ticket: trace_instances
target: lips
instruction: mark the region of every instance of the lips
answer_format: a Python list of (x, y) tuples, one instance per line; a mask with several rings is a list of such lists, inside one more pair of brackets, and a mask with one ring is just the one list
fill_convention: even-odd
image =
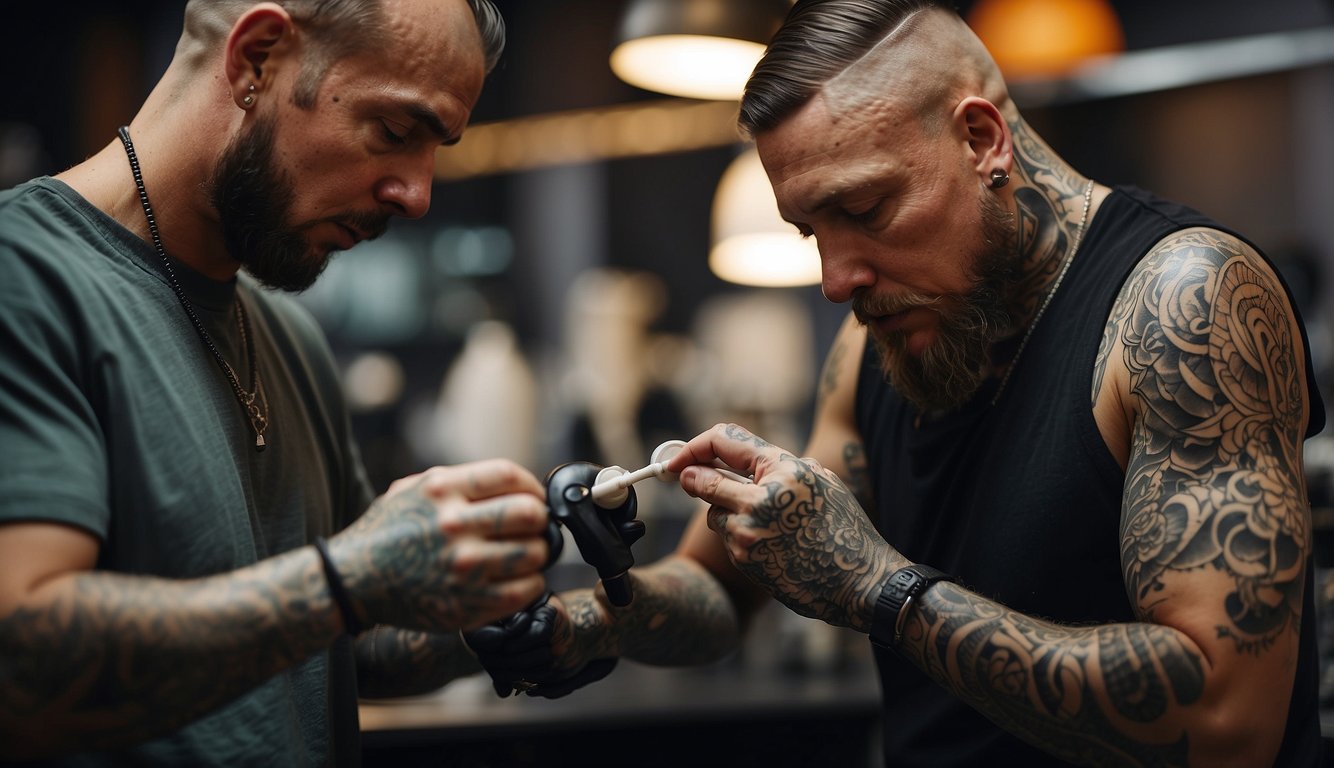
[(908, 315), (914, 310), (909, 309), (898, 312), (879, 316), (873, 322), (881, 332), (889, 332), (899, 330), (908, 321)]
[(898, 330), (908, 322), (910, 315), (922, 307), (916, 306), (910, 306), (896, 311), (883, 311), (888, 308), (880, 307), (874, 308), (879, 311), (870, 312), (853, 310), (862, 324), (872, 328), (881, 333)]
[(352, 247), (365, 238), (360, 232), (352, 228), (342, 224), (336, 224), (346, 243), (342, 248), (347, 249)]

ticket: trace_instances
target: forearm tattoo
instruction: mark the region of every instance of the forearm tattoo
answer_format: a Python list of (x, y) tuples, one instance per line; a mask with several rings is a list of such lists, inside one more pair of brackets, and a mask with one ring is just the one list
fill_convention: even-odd
[(1197, 646), (1176, 630), (1152, 623), (1175, 575), (1208, 572), (1227, 580), (1232, 588), (1210, 608), (1220, 619), (1214, 631), (1239, 653), (1261, 655), (1299, 623), (1303, 568), (1311, 547), (1299, 450), (1305, 410), (1293, 325), (1280, 288), (1233, 239), (1218, 232), (1193, 230), (1179, 234), (1140, 263), (1114, 305), (1093, 379), (1096, 397), (1114, 349), (1121, 349), (1138, 414), (1128, 463), (1121, 529), (1123, 571), (1127, 590), (1144, 623), (1064, 628), (1021, 615), (948, 583), (933, 588), (914, 613), (903, 648), (930, 674), (1002, 726), (1066, 759), (1150, 765), (1185, 765), (1189, 744), (1184, 730), (1172, 743), (1145, 745), (1126, 736), (1125, 724), (1153, 724), (1176, 708), (1197, 702), (1204, 692), (1205, 662)]
[(633, 580), (634, 600), (624, 608), (593, 604), (591, 590), (568, 607), (577, 633), (582, 633), (602, 621), (602, 609), (609, 610), (614, 618), (612, 631), (601, 633), (600, 645), (587, 655), (588, 659), (621, 655), (645, 663), (674, 666), (701, 664), (718, 660), (736, 648), (740, 640), (740, 626), (736, 610), (722, 585), (700, 566), (673, 556), (645, 568), (629, 571)]
[(174, 581), (101, 572), (79, 574), (48, 588), (60, 591), (39, 608), (21, 606), (0, 622), (0, 742), (41, 745), (44, 736), (57, 735), (62, 750), (104, 749), (134, 743), (172, 731), (213, 710), (329, 644), (337, 633), (336, 619), (317, 555), (308, 547), (225, 576), (189, 581)]
[(416, 695), (433, 691), (453, 680), (481, 671), (481, 665), (464, 646), (458, 634), (421, 632), (377, 625), (357, 638), (355, 645), (357, 668), (358, 692), (362, 697), (377, 698)]
[(1126, 624), (1076, 628), (1055, 625), (1013, 611), (952, 584), (942, 583), (933, 586), (911, 615), (902, 647), (924, 670), (1001, 727), (1068, 761), (1093, 764), (1179, 766), (1187, 763), (1187, 740), (1183, 734), (1167, 744), (1147, 745), (1127, 736), (1118, 723), (1148, 724), (1163, 716), (1171, 705), (1196, 702), (1204, 686), (1200, 660), (1183, 646), (1178, 632), (1150, 624)]

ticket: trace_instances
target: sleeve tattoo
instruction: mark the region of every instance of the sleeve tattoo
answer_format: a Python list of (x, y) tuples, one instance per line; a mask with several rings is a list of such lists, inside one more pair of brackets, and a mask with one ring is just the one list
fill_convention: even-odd
[(1116, 308), (1132, 389), (1142, 413), (1133, 436), (1122, 524), (1122, 561), (1128, 590), (1150, 621), (1164, 575), (1207, 567), (1227, 575), (1234, 587), (1225, 604), (1228, 621), (1217, 626), (1218, 635), (1232, 639), (1238, 652), (1260, 653), (1298, 622), (1305, 561), (1311, 547), (1304, 485), (1299, 452), (1306, 415), (1290, 314), (1281, 289), (1227, 238), (1204, 230), (1177, 238), (1173, 249), (1157, 254), (1126, 303)]
[(1154, 622), (1175, 578), (1201, 575), (1229, 586), (1200, 598), (1217, 603), (1201, 607), (1217, 617), (1214, 633), (1236, 652), (1260, 658), (1299, 623), (1305, 562), (1311, 550), (1308, 511), (1299, 453), (1306, 412), (1295, 327), (1281, 287), (1235, 239), (1213, 230), (1186, 230), (1153, 252), (1137, 267), (1115, 303), (1093, 373), (1096, 394), (1113, 351), (1120, 348), (1137, 412), (1123, 496), (1121, 531), (1123, 576), (1141, 622), (1087, 627), (1060, 626), (1017, 613), (951, 584), (936, 585), (909, 624), (904, 650), (931, 675), (1004, 728), (1067, 759), (1181, 766), (1188, 761), (1190, 743), (1186, 731), (1149, 745), (1129, 735), (1138, 726), (1164, 724), (1174, 710), (1202, 699), (1208, 662), (1185, 634)]

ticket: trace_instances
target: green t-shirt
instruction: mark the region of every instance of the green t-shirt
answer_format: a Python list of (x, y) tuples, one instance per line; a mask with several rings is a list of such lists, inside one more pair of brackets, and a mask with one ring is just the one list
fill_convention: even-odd
[[(52, 521), (78, 526), (100, 538), (99, 570), (185, 579), (231, 571), (338, 531), (368, 506), (372, 495), (353, 441), (332, 355), (315, 321), (291, 299), (260, 289), (248, 278), (218, 284), (174, 261), (173, 270), (201, 320), (245, 387), (251, 374), (239, 347), (234, 298), (245, 302), (270, 415), (266, 451), (256, 452), (252, 429), (226, 378), (181, 308), (156, 251), (56, 179), (41, 178), (0, 194), (0, 521)], [(83, 756), (72, 763), (269, 764), (298, 765), (357, 760), (355, 684), (349, 644), (341, 642), (174, 734), (144, 744), (124, 754)]]

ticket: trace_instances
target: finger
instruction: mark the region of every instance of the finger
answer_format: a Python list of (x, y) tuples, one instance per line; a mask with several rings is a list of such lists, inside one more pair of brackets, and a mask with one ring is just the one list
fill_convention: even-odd
[(731, 516), (731, 511), (725, 508), (714, 505), (712, 505), (707, 509), (706, 518), (708, 528), (714, 532), (720, 534), (724, 534), (727, 522)]
[(739, 481), (710, 466), (688, 466), (682, 472), (679, 479), (681, 487), (687, 494), (716, 506), (721, 506), (734, 511), (758, 502), (762, 499), (765, 492), (747, 480)]
[(499, 677), (495, 675), (491, 675), (493, 689), (500, 698), (508, 698), (514, 693), (514, 689), (511, 683), (504, 677)]
[(549, 646), (525, 649), (517, 652), (507, 652), (485, 657), (481, 660), (486, 668), (496, 674), (510, 675), (510, 679), (524, 679), (535, 680), (553, 673), (555, 657)]
[(509, 616), (529, 605), (546, 590), (545, 578), (537, 574), (494, 583), (479, 591), (483, 593), (470, 602), (470, 608), (460, 628), (469, 635), (487, 625)]
[(710, 465), (717, 459), (742, 475), (752, 475), (759, 458), (775, 448), (737, 424), (718, 424), (687, 442), (683, 448), (668, 460), (665, 469), (670, 472), (679, 473), (690, 465)]
[(545, 698), (557, 698), (567, 695), (575, 690), (605, 677), (615, 668), (618, 659), (613, 657), (593, 660), (577, 673), (559, 681), (541, 683), (538, 687), (525, 691), (528, 696), (541, 696)]
[[(499, 583), (517, 579), (540, 573), (546, 561), (546, 541), (539, 539), (494, 541), (471, 538), (458, 541), (449, 546), (442, 558), (442, 565), (455, 582), (461, 584), (478, 584)], [(526, 604), (515, 609), (526, 608)]]
[(512, 461), (501, 459), (492, 459), (451, 466), (434, 467), (421, 474), (421, 486), (424, 493), (434, 498), (441, 498), (453, 494), (459, 494), (471, 500), (481, 500), (504, 494), (517, 493), (531, 494), (540, 499), (545, 499), (545, 488), (530, 472)]
[(525, 494), (510, 494), (465, 504), (449, 505), (440, 510), (437, 518), (442, 532), (451, 535), (472, 535), (493, 539), (512, 539), (540, 537), (549, 550), (547, 531), (550, 516), (546, 504), (536, 497)]
[(498, 623), (497, 626), (501, 628), (506, 638), (513, 638), (518, 637), (527, 632), (534, 619), (534, 613), (532, 607), (514, 614)]
[(508, 635), (503, 627), (495, 624), (489, 624), (470, 631), (463, 633), (464, 642), (475, 655), (484, 656), (499, 652), (502, 648)]

